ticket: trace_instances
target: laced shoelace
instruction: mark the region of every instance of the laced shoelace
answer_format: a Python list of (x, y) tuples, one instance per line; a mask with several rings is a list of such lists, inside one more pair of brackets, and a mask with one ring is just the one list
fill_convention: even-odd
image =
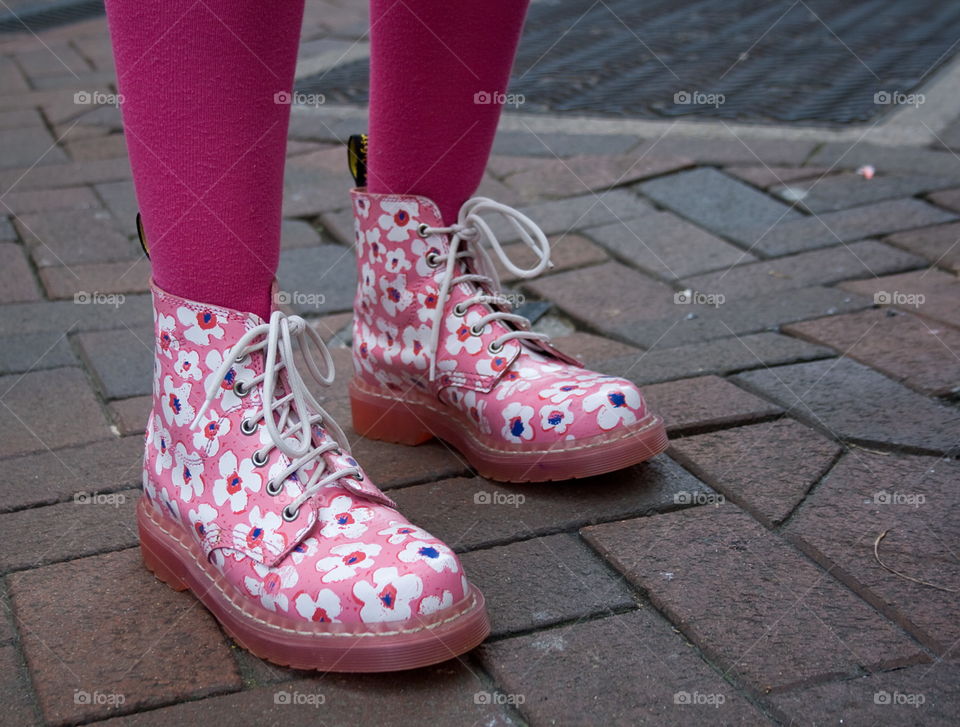
[[(456, 224), (446, 227), (432, 227), (422, 223), (417, 231), (424, 238), (434, 234), (450, 234), (450, 249), (446, 254), (428, 253), (427, 264), (433, 267), (446, 263), (433, 316), (428, 352), (430, 364), (429, 377), (431, 381), (435, 378), (441, 328), (446, 304), (453, 286), (462, 283), (474, 283), (478, 292), (455, 306), (454, 314), (465, 317), (468, 307), (478, 304), (489, 305), (489, 312), (472, 323), (471, 334), (479, 336), (488, 324), (495, 321), (508, 322), (512, 329), (490, 342), (488, 348), (491, 353), (498, 353), (507, 341), (517, 339), (548, 341), (550, 336), (532, 331), (526, 318), (502, 309), (504, 302), (500, 281), (493, 263), (483, 244), (487, 243), (509, 272), (520, 278), (533, 278), (551, 266), (549, 241), (536, 223), (516, 209), (484, 197), (475, 197), (468, 200), (461, 206)], [(537, 256), (537, 262), (531, 268), (523, 268), (513, 262), (481, 214), (494, 213), (505, 217), (519, 234), (521, 239)], [(456, 275), (458, 260), (474, 259), (473, 272)]]
[[(310, 376), (319, 384), (330, 385), (334, 378), (334, 367), (331, 355), (319, 334), (301, 317), (274, 310), (269, 322), (256, 326), (245, 333), (225, 355), (223, 362), (210, 381), (206, 393), (206, 398), (191, 426), (196, 428), (204, 414), (221, 390), (221, 383), (235, 364), (244, 362), (252, 352), (264, 351), (264, 372), (245, 382), (236, 380), (233, 391), (240, 397), (246, 396), (262, 382), (262, 406), (241, 421), (241, 431), (248, 436), (255, 433), (261, 419), (268, 432), (271, 443), (253, 453), (252, 460), (257, 467), (266, 465), (273, 449), (277, 448), (288, 457), (290, 463), (266, 483), (267, 493), (276, 497), (282, 490), (284, 481), (295, 472), (303, 485), (303, 491), (282, 510), (284, 520), (294, 521), (302, 505), (326, 485), (345, 477), (364, 478), (358, 467), (349, 467), (326, 473), (327, 465), (322, 455), (330, 451), (350, 451), (347, 438), (342, 430), (314, 398), (294, 363), (292, 342), (296, 337)], [(333, 440), (316, 447), (313, 442), (313, 427), (321, 424), (333, 434)], [(321, 371), (308, 348), (308, 342), (322, 354), (325, 372)], [(318, 463), (306, 482), (301, 469), (314, 462)], [(286, 371), (285, 381), (279, 382), (280, 371)]]

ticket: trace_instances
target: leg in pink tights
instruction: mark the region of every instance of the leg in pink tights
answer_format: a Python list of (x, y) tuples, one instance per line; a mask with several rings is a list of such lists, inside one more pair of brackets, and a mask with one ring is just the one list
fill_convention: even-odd
[(483, 176), (500, 113), (500, 104), (475, 104), (476, 93), (493, 95), (505, 92), (527, 6), (526, 0), (451, 1), (447, 0), (371, 0), (371, 85), (370, 92), (369, 191), (377, 193), (417, 193), (436, 201), (447, 224), (456, 220), (460, 205), (475, 192)]
[(149, 242), (154, 281), (163, 289), (178, 296), (270, 316), (270, 288), (279, 257), (283, 172), (290, 105), (275, 102), (275, 95), (292, 88), (304, 0), (226, 0), (143, 2), (139, 0), (106, 0), (126, 135), (137, 196)]

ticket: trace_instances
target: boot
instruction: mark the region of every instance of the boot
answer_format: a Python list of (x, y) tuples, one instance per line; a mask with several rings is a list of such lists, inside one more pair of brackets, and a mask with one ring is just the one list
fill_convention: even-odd
[[(190, 589), (240, 644), (258, 656), (288, 667), (329, 671), (388, 671), (417, 667), (446, 660), (478, 645), (490, 631), (482, 595), (466, 581), (460, 561), (448, 547), (398, 514), (394, 502), (374, 486), (350, 453), (346, 438), (309, 391), (292, 355), (294, 340), (300, 345), (307, 372), (317, 383), (329, 384), (333, 377), (332, 360), (322, 340), (301, 317), (274, 311), (268, 323), (255, 315), (189, 301), (153, 288), (156, 347), (152, 411), (147, 429), (143, 479), (144, 495), (137, 508), (142, 554), (147, 567), (176, 590)], [(308, 349), (310, 344), (322, 356), (322, 370)]]
[[(445, 226), (433, 201), (421, 196), (370, 194), (359, 188), (353, 192), (359, 284), (354, 307), (353, 352), (355, 375), (350, 386), (354, 430), (371, 438), (414, 445), (438, 436), (458, 449), (481, 476), (510, 482), (558, 480), (603, 474), (644, 461), (666, 449), (667, 439), (662, 419), (649, 411), (640, 392), (630, 381), (586, 370), (579, 362), (554, 348), (546, 335), (531, 331), (528, 320), (510, 311), (484, 241), (513, 275), (530, 279), (549, 267), (549, 242), (536, 224), (517, 210), (485, 198), (474, 198), (463, 204), (456, 224)], [(491, 214), (503, 215), (523, 242), (536, 254), (538, 263), (528, 270), (514, 265), (485, 218)]]

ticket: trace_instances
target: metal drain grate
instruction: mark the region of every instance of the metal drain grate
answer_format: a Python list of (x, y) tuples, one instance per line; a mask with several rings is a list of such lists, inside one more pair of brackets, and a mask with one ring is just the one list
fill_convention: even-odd
[(36, 32), (100, 16), (105, 13), (103, 0), (65, 0), (61, 2), (48, 3), (20, 8), (14, 7), (13, 11), (0, 15), (0, 34)]
[[(842, 124), (867, 121), (893, 107), (888, 101), (917, 101), (907, 97), (928, 75), (960, 49), (960, 4), (932, 0), (851, 0), (840, 4), (832, 0), (643, 0), (541, 0), (532, 4), (509, 91), (526, 97), (519, 112), (558, 112), (651, 118), (698, 116), (759, 122), (795, 122)], [(329, 102), (366, 103), (369, 63), (357, 60), (300, 82), (299, 91), (324, 94)]]

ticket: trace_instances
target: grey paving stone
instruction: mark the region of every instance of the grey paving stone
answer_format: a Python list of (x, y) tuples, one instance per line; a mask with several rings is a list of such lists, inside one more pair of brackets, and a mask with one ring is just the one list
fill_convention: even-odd
[(911, 197), (930, 191), (947, 188), (955, 184), (956, 177), (917, 175), (878, 175), (869, 180), (855, 173), (842, 173), (824, 178), (793, 182), (772, 188), (771, 192), (788, 203), (797, 203), (802, 207), (815, 213), (823, 213), (886, 200)]
[(772, 332), (726, 338), (671, 348), (657, 348), (640, 354), (613, 358), (593, 365), (601, 372), (628, 378), (638, 384), (643, 385), (708, 374), (725, 374), (765, 366), (772, 366), (824, 358), (835, 355), (831, 349)]
[(35, 261), (38, 266), (64, 265), (133, 259), (139, 255), (139, 245), (135, 246), (118, 228), (107, 210), (92, 209), (88, 210), (62, 210), (21, 216), (15, 222)]
[(950, 176), (960, 179), (960, 159), (950, 152), (919, 148), (912, 146), (896, 146), (861, 143), (852, 145), (847, 142), (832, 142), (822, 145), (806, 162), (810, 164), (833, 167), (839, 169), (855, 170), (863, 165), (873, 165), (879, 173), (893, 173)]
[(7, 191), (16, 185), (16, 189), (57, 188), (129, 179), (131, 175), (128, 159), (124, 158), (102, 160), (76, 161), (66, 164), (55, 164), (35, 167), (31, 170), (27, 167), (0, 171), (0, 190)]
[(28, 167), (34, 164), (43, 165), (51, 165), (63, 162), (68, 158), (61, 148), (55, 145), (55, 141), (46, 128), (33, 126), (24, 128), (8, 129), (0, 129), (0, 149), (4, 149), (0, 159), (0, 168)]
[(788, 141), (780, 139), (747, 139), (736, 135), (731, 132), (729, 137), (700, 138), (667, 134), (658, 139), (645, 141), (636, 151), (660, 154), (677, 154), (685, 156), (700, 164), (711, 165), (742, 164), (757, 164), (794, 166), (804, 164), (817, 144), (810, 141)]
[(320, 244), (321, 240), (319, 233), (309, 224), (301, 220), (289, 219), (285, 219), (282, 223), (281, 233), (282, 245), (284, 249), (288, 249), (308, 247)]
[(631, 135), (540, 133), (535, 134), (527, 131), (504, 131), (497, 134), (493, 147), (493, 153), (512, 156), (569, 157), (581, 154), (587, 149), (593, 154), (620, 154), (626, 152), (638, 144), (638, 139)]
[(25, 301), (32, 301), (41, 299), (40, 291), (26, 257), (23, 246), (11, 243), (0, 243), (0, 303), (9, 303)]
[(64, 209), (88, 209), (100, 207), (100, 202), (89, 187), (73, 187), (56, 190), (34, 190), (14, 191), (4, 196), (3, 200), (7, 209), (16, 215)]
[(954, 451), (960, 443), (960, 412), (926, 398), (873, 370), (846, 358), (745, 372), (737, 375), (736, 380), (749, 389), (766, 396), (783, 406), (794, 416), (830, 435), (848, 441), (870, 445), (909, 447), (917, 451), (941, 453)]
[(753, 255), (742, 250), (669, 212), (661, 211), (630, 220), (620, 221), (586, 230), (586, 234), (628, 264), (646, 271), (668, 281), (726, 267), (750, 262), (756, 259)]
[(139, 208), (132, 182), (128, 180), (109, 182), (95, 185), (94, 189), (114, 216), (121, 230), (135, 232), (135, 219)]
[(356, 265), (354, 252), (352, 248), (339, 245), (325, 244), (302, 249), (286, 250), (282, 252), (277, 276), (281, 291), (287, 295), (290, 307), (302, 314), (322, 314), (352, 309), (356, 283)]
[(65, 333), (69, 331), (105, 330), (143, 324), (152, 321), (152, 304), (149, 295), (127, 295), (121, 305), (101, 304), (79, 305), (73, 301), (60, 301), (12, 304), (0, 306), (0, 336), (18, 335), (24, 331)]
[(742, 230), (748, 223), (752, 227), (768, 227), (781, 222), (803, 219), (800, 213), (762, 193), (750, 186), (715, 169), (707, 168), (697, 168), (642, 183), (636, 187), (645, 196), (700, 226), (717, 233), (742, 240)]
[(67, 338), (59, 333), (25, 333), (0, 337), (0, 374), (20, 373), (30, 370), (38, 370), (72, 365), (78, 363)]
[(736, 166), (727, 166), (723, 169), (726, 173), (760, 188), (765, 189), (775, 186), (780, 186), (795, 181), (822, 177), (830, 173), (827, 167), (807, 167), (738, 165)]
[(126, 328), (108, 331), (96, 331), (80, 333), (75, 336), (84, 360), (93, 372), (100, 392), (106, 399), (116, 399), (150, 394), (152, 389), (154, 350), (154, 332), (152, 327), (139, 327), (134, 329)]
[[(538, 224), (545, 233), (549, 235), (573, 231), (608, 223), (613, 219), (628, 220), (651, 213), (653, 209), (648, 203), (626, 189), (614, 189), (609, 191), (538, 203), (521, 208), (521, 211)], [(509, 224), (498, 219), (492, 219), (491, 227), (501, 242), (519, 239)]]
[(9, 218), (5, 216), (0, 216), (0, 241), (17, 241), (17, 234)]
[(883, 275), (923, 267), (926, 262), (921, 258), (875, 240), (867, 240), (821, 250), (811, 251), (727, 269), (685, 279), (682, 284), (694, 290), (706, 293), (721, 293), (728, 299), (751, 296), (767, 292), (793, 289), (811, 285), (829, 285), (845, 280)]
[[(463, 566), (472, 583), (483, 592), (491, 616), (493, 636), (545, 627), (555, 623), (628, 608), (635, 606), (630, 591), (616, 573), (611, 572), (603, 562), (574, 535), (558, 534), (463, 554)], [(550, 579), (531, 579), (531, 573), (551, 573)]]

